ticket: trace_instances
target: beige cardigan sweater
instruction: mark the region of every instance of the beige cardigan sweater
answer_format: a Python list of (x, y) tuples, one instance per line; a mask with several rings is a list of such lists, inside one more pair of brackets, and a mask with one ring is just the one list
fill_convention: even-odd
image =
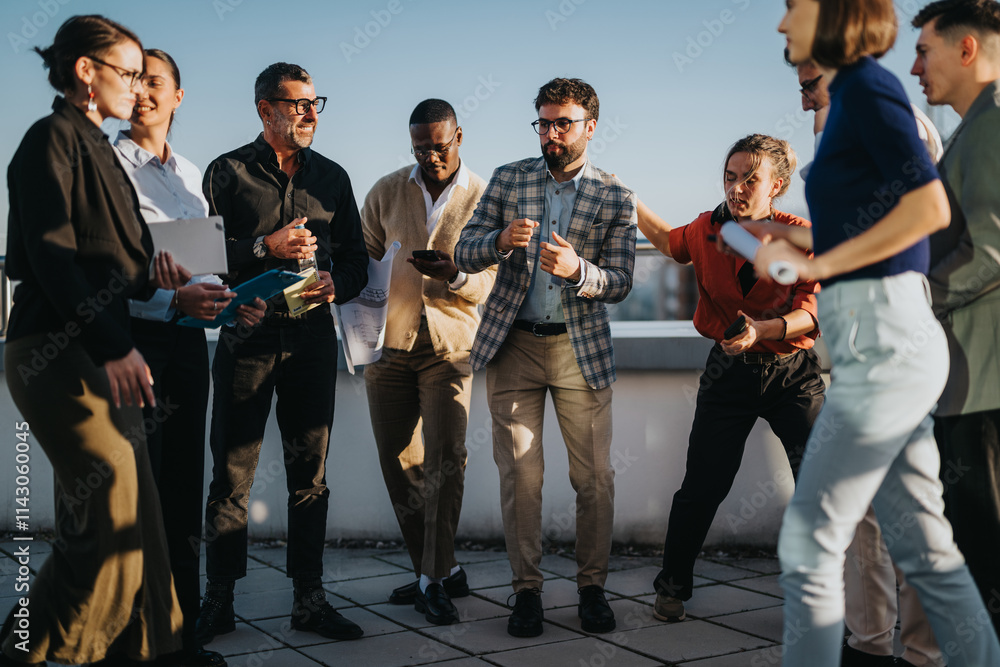
[(381, 259), (389, 245), (399, 240), (401, 248), (392, 265), (384, 347), (412, 351), (420, 323), (421, 308), (425, 310), (428, 327), (435, 351), (440, 353), (470, 350), (480, 321), (478, 307), (490, 294), (496, 274), (496, 268), (469, 275), (466, 283), (457, 290), (450, 289), (447, 283), (424, 276), (406, 261), (414, 249), (442, 250), (452, 256), (461, 231), (472, 216), (486, 184), (483, 179), (469, 170), (469, 188), (456, 186), (431, 236), (427, 233), (425, 200), (419, 186), (408, 179), (413, 167), (408, 166), (382, 177), (367, 194), (361, 214), (365, 241), (371, 258)]

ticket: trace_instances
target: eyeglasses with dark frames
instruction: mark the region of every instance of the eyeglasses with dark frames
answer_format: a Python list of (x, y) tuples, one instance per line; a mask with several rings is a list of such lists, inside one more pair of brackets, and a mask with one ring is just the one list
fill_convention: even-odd
[(278, 101), (290, 103), (295, 105), (295, 110), (297, 115), (304, 115), (308, 113), (310, 108), (315, 108), (317, 114), (321, 113), (324, 108), (328, 97), (322, 96), (311, 100), (304, 98), (295, 99), (283, 98), (264, 98), (270, 102), (274, 102)]
[(574, 123), (585, 122), (591, 120), (590, 118), (578, 119), (574, 120), (566, 118), (559, 118), (553, 121), (542, 119), (538, 119), (530, 124), (539, 135), (546, 135), (553, 124), (560, 135), (569, 132)]
[(823, 75), (820, 75), (803, 83), (799, 91), (803, 95), (810, 95), (814, 92), (817, 85), (823, 77)]
[(93, 61), (105, 66), (112, 68), (130, 88), (134, 85), (136, 81), (142, 76), (143, 72), (128, 70), (122, 67), (111, 64), (94, 56), (87, 56)]
[(432, 154), (436, 155), (439, 159), (444, 159), (450, 150), (454, 142), (461, 127), (457, 127), (452, 139), (439, 149), (430, 150), (411, 148), (411, 153), (418, 159), (423, 159), (427, 158)]

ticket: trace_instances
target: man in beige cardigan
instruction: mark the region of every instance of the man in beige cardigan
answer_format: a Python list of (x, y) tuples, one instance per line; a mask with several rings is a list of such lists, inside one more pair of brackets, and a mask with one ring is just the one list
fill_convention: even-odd
[[(390, 603), (413, 604), (431, 623), (445, 625), (459, 621), (451, 598), (469, 595), (467, 580), (454, 555), (454, 540), (462, 503), (466, 457), (465, 442), (472, 383), (470, 351), (480, 319), (477, 305), (489, 297), (496, 270), (469, 275), (459, 271), (451, 258), (460, 233), (473, 214), (486, 182), (466, 168), (458, 156), (463, 134), (452, 106), (443, 100), (431, 99), (419, 103), (411, 115), (409, 129), (416, 166), (402, 168), (381, 178), (368, 194), (362, 212), (364, 236), (370, 256), (380, 260), (393, 241), (399, 241), (405, 262), (397, 260), (392, 267), (384, 348), (381, 359), (364, 369), (372, 424), (385, 482), (418, 580), (391, 592)], [(438, 259), (411, 257), (412, 251), (428, 251)]]

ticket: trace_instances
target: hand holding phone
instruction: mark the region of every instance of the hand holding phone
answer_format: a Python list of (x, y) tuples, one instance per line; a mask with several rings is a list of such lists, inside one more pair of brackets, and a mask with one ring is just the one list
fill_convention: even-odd
[(412, 250), (412, 256), (414, 259), (432, 262), (440, 261), (440, 258), (436, 250)]
[(724, 340), (729, 340), (746, 330), (747, 326), (746, 318), (741, 314), (724, 332)]

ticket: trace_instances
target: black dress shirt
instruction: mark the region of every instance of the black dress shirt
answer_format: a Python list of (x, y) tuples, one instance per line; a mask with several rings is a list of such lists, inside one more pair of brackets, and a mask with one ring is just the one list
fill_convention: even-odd
[[(363, 238), (360, 217), (348, 175), (340, 165), (305, 147), (298, 154), (301, 166), (291, 179), (279, 166), (275, 152), (260, 134), (255, 141), (219, 157), (210, 164), (205, 173), (203, 187), (211, 215), (222, 215), (225, 224), (229, 273), (227, 277), (229, 286), (235, 289), (242, 283), (268, 270), (279, 268), (298, 271), (297, 260), (283, 260), (269, 256), (261, 260), (253, 254), (253, 245), (258, 236), (270, 234), (302, 216), (308, 217), (306, 226), (317, 241), (317, 269), (329, 271), (334, 282), (336, 303), (342, 303), (357, 296), (367, 283), (368, 255)], [(275, 300), (277, 310), (288, 310), (281, 300)]]
[(96, 365), (126, 356), (133, 346), (129, 333), (128, 296), (143, 297), (153, 245), (148, 229), (140, 216), (138, 199), (105, 134), (80, 110), (58, 96), (53, 103), (54, 113), (36, 122), (27, 132), (7, 169), (10, 202), (6, 267), (9, 278), (22, 281), (15, 290), (7, 337), (12, 340), (31, 334), (47, 333), (56, 349), (72, 341), (80, 341)]

